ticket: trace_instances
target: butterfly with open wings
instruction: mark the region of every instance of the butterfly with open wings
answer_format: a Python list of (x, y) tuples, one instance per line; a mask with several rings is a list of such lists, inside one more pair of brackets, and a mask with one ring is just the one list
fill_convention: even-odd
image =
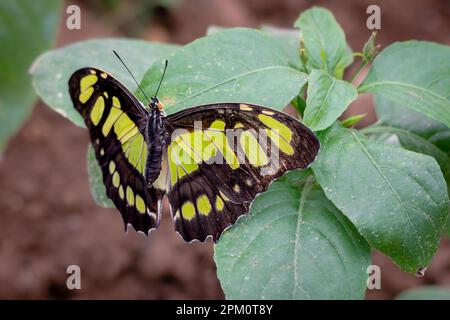
[(197, 240), (203, 241), (209, 237), (216, 241), (224, 230), (249, 211), (250, 204), (259, 193), (264, 192), (272, 181), (289, 170), (306, 167), (315, 159), (319, 149), (319, 141), (309, 129), (297, 120), (286, 114), (269, 108), (245, 103), (221, 103), (197, 106), (166, 116), (163, 105), (155, 95), (149, 101), (148, 106), (144, 106), (127, 88), (107, 72), (94, 68), (83, 68), (76, 71), (69, 80), (69, 91), (74, 106), (81, 115), (88, 129), (97, 160), (100, 165), (107, 194), (121, 214), (126, 228), (130, 225), (146, 234), (159, 226), (162, 213), (162, 199), (167, 195), (176, 229), (186, 241)]

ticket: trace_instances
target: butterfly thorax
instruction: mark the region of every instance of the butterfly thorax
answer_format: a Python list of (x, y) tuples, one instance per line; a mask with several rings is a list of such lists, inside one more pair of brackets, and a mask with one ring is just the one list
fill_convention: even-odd
[(164, 124), (165, 116), (160, 103), (157, 98), (152, 98), (149, 110), (146, 137), (148, 148), (148, 154), (146, 163), (145, 176), (147, 184), (149, 188), (158, 177), (161, 171), (161, 165), (165, 141), (165, 128)]

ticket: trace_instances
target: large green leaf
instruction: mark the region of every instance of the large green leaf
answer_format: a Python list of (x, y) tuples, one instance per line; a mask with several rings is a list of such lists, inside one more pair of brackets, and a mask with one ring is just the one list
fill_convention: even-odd
[[(289, 56), (289, 65), (297, 69), (302, 70), (302, 69), (299, 57), (300, 35), (297, 29), (293, 29), (281, 28), (268, 25), (264, 25), (259, 29), (270, 37), (282, 47)], [(206, 35), (209, 35), (228, 29), (226, 28), (213, 25), (208, 27)]]
[(369, 92), (381, 95), (406, 107), (413, 109), (450, 127), (450, 47), (443, 45), (428, 42), (416, 41), (409, 41), (394, 44), (385, 49), (376, 57), (367, 77), (359, 88), (359, 92)]
[(253, 203), (249, 214), (241, 219), (232, 227), (225, 231), (215, 247), (215, 258), (218, 275), (227, 298), (232, 299), (363, 299), (365, 290), (367, 277), (366, 270), (370, 262), (370, 249), (367, 243), (358, 233), (350, 222), (324, 195), (321, 189), (314, 181), (313, 177), (306, 172), (298, 170), (288, 173), (271, 184), (267, 192), (257, 197)]
[(351, 84), (342, 80), (338, 80), (324, 71), (318, 70), (313, 70), (308, 78), (308, 87), (306, 105), (303, 120), (306, 125), (310, 127), (313, 131), (317, 131), (325, 129), (332, 125), (341, 114), (345, 111), (349, 104), (357, 98), (357, 92), (355, 87)]
[(404, 129), (427, 139), (439, 132), (444, 131), (450, 131), (450, 129), (442, 123), (425, 116), (421, 113), (403, 106), (399, 103), (394, 102), (380, 95), (375, 95), (375, 108), (378, 119), (381, 124)]
[(299, 57), (300, 43), (300, 34), (297, 29), (288, 29), (275, 27), (273, 26), (265, 25), (261, 27), (261, 31), (262, 31), (275, 40), (279, 45), (283, 47), (286, 52), (289, 56), (290, 60), (290, 65), (300, 70), (302, 70), (301, 62)]
[(404, 148), (412, 151), (429, 155), (435, 158), (441, 168), (444, 177), (447, 182), (448, 188), (449, 193), (450, 191), (450, 156), (428, 140), (414, 133), (401, 128), (392, 127), (384, 126), (374, 126), (363, 130), (368, 133), (386, 133), (395, 134), (398, 138), (401, 145)]
[(68, 81), (72, 73), (81, 67), (96, 67), (104, 70), (113, 75), (125, 85), (130, 88), (137, 88), (132, 79), (123, 66), (113, 54), (113, 49), (118, 52), (131, 70), (136, 79), (142, 79), (144, 73), (153, 62), (167, 56), (177, 48), (174, 46), (137, 40), (115, 39), (96, 39), (78, 43), (45, 53), (37, 59), (31, 71), (33, 76), (33, 84), (36, 91), (46, 104), (79, 126), (84, 126), (83, 120), (72, 104), (68, 90)]
[(1, 45), (0, 56), (0, 152), (5, 148), (8, 138), (15, 133), (30, 111), (35, 97), (31, 84), (31, 80), (27, 72), (34, 58), (41, 52), (51, 46), (56, 32), (61, 2), (56, 0), (45, 0), (41, 1), (27, 0), (18, 0), (16, 1), (0, 1), (0, 41)]
[(326, 195), (352, 222), (371, 245), (388, 255), (404, 270), (412, 272), (427, 266), (438, 246), (439, 238), (445, 227), (449, 209), (449, 202), (444, 178), (436, 161), (431, 157), (381, 143), (368, 140), (356, 131), (336, 125), (320, 133), (321, 151), (312, 167), (318, 181), (324, 189)]
[[(436, 159), (440, 166), (447, 184), (447, 190), (450, 195), (450, 129), (440, 122), (425, 116), (421, 113), (402, 106), (401, 104), (390, 101), (382, 96), (376, 95), (375, 100), (376, 111), (381, 127), (368, 128), (364, 131), (379, 133), (396, 133), (402, 146), (410, 150), (430, 155)], [(447, 224), (446, 233), (450, 235), (450, 217)], [(386, 131), (385, 125), (389, 126)]]
[(427, 117), (420, 113), (411, 109), (404, 107), (397, 103), (392, 102), (385, 98), (377, 95), (375, 98), (376, 111), (380, 124), (394, 127), (404, 129), (425, 138), (450, 156), (450, 129), (442, 123)]
[(450, 288), (446, 287), (432, 286), (423, 286), (415, 289), (411, 289), (400, 294), (396, 299), (401, 300), (450, 300)]
[[(236, 28), (216, 32), (192, 42), (169, 56), (169, 65), (159, 95), (160, 99), (166, 104), (166, 110), (169, 114), (186, 108), (209, 103), (230, 102), (238, 102), (258, 104), (281, 110), (295, 97), (306, 82), (306, 75), (289, 65), (290, 58), (284, 49), (270, 37), (259, 31), (248, 29)], [(148, 71), (144, 77), (142, 84), (146, 93), (153, 94), (161, 78), (163, 63), (155, 63)]]
[(314, 7), (303, 12), (294, 24), (296, 27), (300, 28), (307, 53), (309, 65), (313, 68), (325, 70), (332, 75), (337, 76), (342, 73), (343, 67), (349, 63), (349, 55), (344, 33), (342, 29), (335, 19), (331, 12), (323, 8)]

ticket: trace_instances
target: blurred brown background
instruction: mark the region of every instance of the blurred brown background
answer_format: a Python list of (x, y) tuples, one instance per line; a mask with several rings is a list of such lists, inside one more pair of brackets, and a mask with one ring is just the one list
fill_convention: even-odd
[[(31, 116), (17, 136), (12, 139), (0, 162), (0, 298), (74, 298), (215, 299), (224, 297), (215, 273), (212, 243), (188, 245), (174, 232), (170, 217), (165, 213), (161, 227), (147, 238), (134, 232), (124, 233), (122, 220), (116, 210), (97, 207), (90, 194), (86, 165), (88, 134), (38, 102)], [(450, 0), (357, 1), (243, 0), (185, 0), (133, 1), (109, 1), (70, 1), (79, 5), (82, 11), (82, 30), (70, 31), (65, 28), (64, 11), (57, 41), (57, 46), (95, 37), (126, 36), (184, 44), (204, 35), (209, 25), (258, 27), (264, 23), (280, 27), (291, 27), (301, 11), (313, 5), (323, 6), (332, 10), (345, 31), (350, 44), (355, 51), (360, 49), (370, 34), (366, 27), (366, 7), (372, 3), (381, 6), (382, 16), (378, 42), (384, 47), (395, 41), (414, 39), (427, 40), (450, 44)], [(425, 284), (450, 285), (450, 241), (443, 240), (442, 245), (423, 279), (402, 272), (380, 253), (374, 252), (374, 264), (380, 265), (382, 272), (382, 290), (371, 290), (366, 294), (369, 299), (394, 297), (403, 290)], [(82, 273), (82, 290), (69, 291), (66, 287), (66, 267), (72, 264), (80, 265)], [(353, 112), (369, 114), (364, 124), (375, 121), (371, 97), (363, 96), (350, 107)]]

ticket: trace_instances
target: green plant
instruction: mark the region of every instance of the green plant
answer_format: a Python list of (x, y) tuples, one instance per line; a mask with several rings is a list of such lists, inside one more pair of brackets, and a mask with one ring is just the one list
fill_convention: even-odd
[[(269, 106), (279, 110), (292, 103), (310, 128), (316, 131), (321, 143), (321, 152), (309, 170), (292, 171), (275, 181), (267, 191), (256, 198), (249, 213), (224, 233), (215, 247), (215, 259), (221, 284), (228, 298), (360, 299), (364, 297), (371, 249), (375, 248), (387, 255), (404, 271), (415, 272), (427, 266), (438, 247), (440, 236), (450, 230), (446, 225), (449, 208), (448, 196), (450, 143), (450, 48), (439, 44), (415, 41), (396, 43), (388, 47), (375, 58), (377, 48), (372, 35), (362, 52), (353, 53), (346, 42), (344, 32), (328, 10), (313, 8), (302, 13), (295, 24), (301, 31), (296, 33), (267, 28), (262, 31), (240, 28), (216, 31), (183, 47), (116, 39), (87, 41), (49, 52), (39, 58), (33, 70), (33, 82), (37, 92), (47, 104), (78, 125), (83, 123), (70, 102), (66, 82), (72, 72), (81, 67), (88, 66), (103, 68), (131, 87), (132, 81), (112, 54), (113, 49), (119, 50), (149, 97), (157, 84), (164, 59), (169, 59), (170, 63), (160, 94), (169, 114), (196, 105), (217, 102), (244, 102)], [(342, 122), (338, 119), (352, 101), (365, 92), (374, 94), (379, 118), (379, 123), (360, 131), (351, 128), (362, 116), (353, 117)], [(99, 204), (109, 205), (96, 163), (90, 151), (88, 158), (93, 195)], [(345, 69), (354, 62), (354, 57), (364, 65), (371, 63), (370, 72), (358, 88), (343, 78)]]
[(25, 120), (31, 109), (35, 96), (31, 86), (31, 79), (26, 73), (36, 55), (51, 47), (56, 31), (61, 2), (57, 0), (45, 0), (38, 3), (32, 0), (19, 0), (17, 1), (0, 1), (0, 42), (3, 46), (0, 55), (0, 153), (5, 148), (9, 137), (13, 135)]

